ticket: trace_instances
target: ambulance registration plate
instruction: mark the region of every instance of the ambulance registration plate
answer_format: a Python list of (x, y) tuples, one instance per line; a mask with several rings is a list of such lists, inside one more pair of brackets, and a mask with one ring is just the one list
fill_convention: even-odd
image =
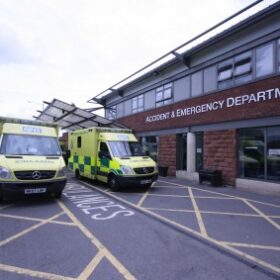
[(24, 192), (26, 194), (42, 193), (44, 193), (46, 192), (46, 188), (36, 188), (32, 189), (25, 189)]
[(152, 180), (150, 179), (146, 179), (148, 180), (142, 180), (141, 179), (140, 184), (148, 184), (152, 183)]

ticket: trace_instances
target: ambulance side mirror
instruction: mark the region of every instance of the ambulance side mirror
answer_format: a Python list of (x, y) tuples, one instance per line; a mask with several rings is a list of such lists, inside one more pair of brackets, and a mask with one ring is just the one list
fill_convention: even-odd
[(66, 152), (66, 157), (68, 160), (71, 156), (71, 152), (72, 151), (68, 150)]

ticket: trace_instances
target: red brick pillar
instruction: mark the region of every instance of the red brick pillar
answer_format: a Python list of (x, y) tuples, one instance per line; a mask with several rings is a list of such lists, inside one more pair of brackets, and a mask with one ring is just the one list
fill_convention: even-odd
[(162, 135), (159, 137), (158, 154), (158, 165), (161, 166), (168, 166), (168, 175), (171, 176), (175, 176), (176, 172), (176, 135)]
[(204, 168), (212, 168), (221, 170), (223, 178), (223, 183), (230, 185), (235, 185), (235, 179), (237, 176), (237, 132), (234, 128), (234, 130), (210, 131), (204, 133)]

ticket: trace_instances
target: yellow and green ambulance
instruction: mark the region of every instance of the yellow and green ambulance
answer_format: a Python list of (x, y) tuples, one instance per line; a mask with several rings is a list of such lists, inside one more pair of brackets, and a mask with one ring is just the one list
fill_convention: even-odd
[(66, 170), (65, 163), (62, 157), (61, 151), (58, 140), (59, 132), (57, 125), (43, 122), (0, 117), (0, 199), (7, 195), (20, 194), (30, 195), (40, 193), (50, 193), (59, 198), (66, 183)]
[(150, 186), (158, 177), (158, 171), (156, 163), (147, 155), (143, 151), (141, 146), (131, 130), (127, 129), (93, 127), (93, 128), (84, 129), (71, 132), (69, 138), (70, 157), (68, 163), (68, 167), (75, 173), (76, 177), (85, 177), (98, 180), (107, 183), (112, 191), (118, 191), (120, 188), (130, 186)]

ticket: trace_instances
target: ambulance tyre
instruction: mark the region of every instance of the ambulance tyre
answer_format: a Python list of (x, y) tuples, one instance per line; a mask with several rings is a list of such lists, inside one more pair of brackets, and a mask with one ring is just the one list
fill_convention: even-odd
[(77, 179), (81, 179), (81, 177), (80, 173), (78, 169), (76, 169), (75, 172), (75, 176)]
[(55, 193), (55, 198), (60, 199), (62, 195), (62, 191), (59, 191)]
[(108, 183), (109, 187), (112, 191), (116, 191), (120, 190), (119, 182), (118, 181), (115, 175), (114, 174), (110, 174), (108, 179)]

